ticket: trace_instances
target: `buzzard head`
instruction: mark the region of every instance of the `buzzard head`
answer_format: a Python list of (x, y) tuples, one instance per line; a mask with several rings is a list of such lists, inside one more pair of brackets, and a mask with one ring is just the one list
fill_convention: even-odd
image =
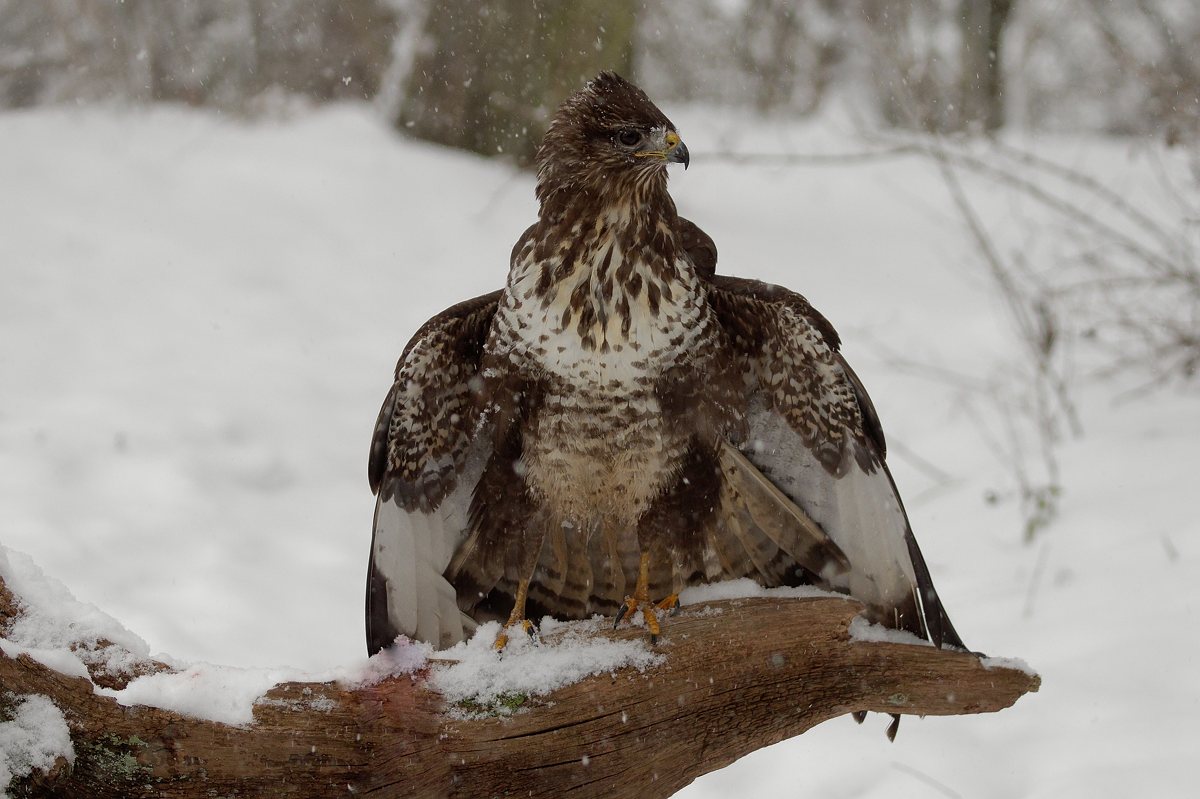
[(536, 156), (538, 171), (538, 198), (543, 204), (560, 193), (584, 194), (594, 198), (629, 196), (628, 191), (665, 191), (667, 163), (689, 163), (689, 153), (671, 122), (650, 100), (642, 90), (612, 72), (603, 72), (583, 88), (566, 99), (555, 114)]

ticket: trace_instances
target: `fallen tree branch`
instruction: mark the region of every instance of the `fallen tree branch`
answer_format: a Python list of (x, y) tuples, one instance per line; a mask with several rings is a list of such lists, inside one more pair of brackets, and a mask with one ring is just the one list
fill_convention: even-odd
[[(125, 707), (95, 691), (87, 678), (62, 675), (25, 654), (0, 657), (0, 721), (6, 708), (29, 693), (48, 696), (66, 717), (76, 755), (72, 768), (61, 758), (56, 768), (13, 782), (13, 797), (321, 797), (364, 794), (379, 797), (512, 796), (665, 798), (700, 776), (757, 749), (799, 734), (821, 722), (857, 710), (923, 715), (952, 715), (998, 711), (1039, 686), (1039, 678), (1018, 668), (985, 665), (976, 655), (910, 644), (856, 640), (848, 627), (862, 607), (850, 599), (830, 598), (727, 600), (685, 610), (670, 622), (659, 648), (666, 658), (657, 666), (594, 676), (529, 702), (510, 717), (461, 718), (448, 712), (443, 698), (426, 685), (425, 671), (354, 689), (331, 683), (287, 683), (276, 686), (256, 703), (253, 725), (236, 727), (142, 706)], [(0, 634), (9, 629), (22, 604), (0, 582)], [(645, 636), (643, 630), (630, 629), (604, 634), (618, 639)]]

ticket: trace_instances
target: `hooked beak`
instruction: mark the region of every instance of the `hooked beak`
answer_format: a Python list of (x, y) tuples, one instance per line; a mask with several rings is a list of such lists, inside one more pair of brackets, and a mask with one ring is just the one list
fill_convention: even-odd
[(666, 161), (676, 163), (682, 163), (686, 171), (690, 162), (690, 155), (688, 149), (678, 134), (673, 131), (668, 131), (665, 137), (665, 141), (668, 148), (666, 155)]
[(690, 155), (688, 149), (676, 132), (671, 130), (667, 130), (661, 134), (661, 138), (656, 138), (646, 145), (646, 148), (632, 154), (636, 157), (660, 159), (669, 163), (682, 163), (686, 169), (690, 162)]

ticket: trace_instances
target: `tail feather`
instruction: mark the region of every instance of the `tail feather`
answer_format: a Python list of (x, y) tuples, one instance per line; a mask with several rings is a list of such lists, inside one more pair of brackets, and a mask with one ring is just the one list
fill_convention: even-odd
[(529, 587), (529, 599), (538, 606), (555, 614), (571, 617), (580, 617), (586, 613), (593, 582), (592, 572), (593, 566), (589, 553), (585, 530), (573, 527), (555, 526), (546, 535), (539, 563)]
[(732, 532), (738, 535), (758, 568), (768, 580), (776, 581), (775, 575), (768, 574), (767, 566), (779, 549), (785, 550), (800, 565), (814, 574), (826, 577), (846, 572), (851, 566), (845, 554), (833, 539), (794, 502), (767, 478), (736, 448), (726, 442), (722, 446), (720, 458), (723, 475), (724, 503)]
[(769, 585), (777, 583), (778, 579), (771, 565), (780, 549), (762, 531), (749, 515), (735, 511), (726, 520), (726, 529), (732, 533), (745, 552), (757, 573), (759, 581)]
[(535, 580), (548, 596), (555, 596), (561, 593), (566, 583), (570, 567), (568, 534), (562, 525), (554, 525), (547, 531)]
[[(729, 527), (732, 516), (724, 513), (716, 524), (709, 530), (706, 562), (715, 562), (718, 570), (715, 579), (732, 579), (753, 574), (756, 570), (753, 562), (743, 547), (739, 544), (737, 535)], [(711, 551), (711, 559), (707, 558)]]
[(594, 579), (592, 562), (589, 553), (586, 529), (573, 529), (567, 537), (567, 576), (560, 593), (560, 601), (569, 616), (579, 617), (585, 614)]
[(702, 552), (703, 564), (705, 579), (708, 582), (719, 581), (723, 576), (721, 560), (718, 556), (716, 548), (713, 541), (715, 534), (715, 529), (706, 536)]
[(615, 613), (620, 605), (626, 592), (626, 582), (616, 535), (605, 529), (594, 527), (587, 532), (588, 556), (592, 569), (592, 584), (589, 592), (587, 613)]
[(457, 588), (457, 606), (466, 614), (473, 615), (476, 607), (505, 577), (505, 560), (485, 551), (484, 540), (486, 532), (481, 525), (476, 524), (470, 533), (455, 551), (445, 571), (446, 579)]

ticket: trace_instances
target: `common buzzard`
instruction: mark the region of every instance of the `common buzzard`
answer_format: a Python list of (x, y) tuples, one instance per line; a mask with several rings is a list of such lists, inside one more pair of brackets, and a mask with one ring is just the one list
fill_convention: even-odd
[(506, 631), (544, 613), (566, 619), (643, 610), (651, 635), (683, 586), (747, 576), (767, 586), (813, 584), (849, 593), (865, 603), (872, 620), (945, 644), (962, 646), (934, 587), (887, 466), (881, 424), (862, 384), (840, 354), (836, 330), (797, 293), (762, 282), (716, 274), (716, 245), (696, 225), (680, 217), (667, 190), (667, 164), (689, 162), (689, 153), (670, 120), (635, 86), (608, 71), (567, 99), (556, 113), (537, 154), (539, 217), (514, 245), (506, 288), (450, 307), (427, 322), (406, 345), (374, 430), (369, 467), (370, 486), (378, 494), (366, 596), (367, 649), (375, 653), (402, 634), (443, 647), (461, 640), (483, 619), (506, 619)]

